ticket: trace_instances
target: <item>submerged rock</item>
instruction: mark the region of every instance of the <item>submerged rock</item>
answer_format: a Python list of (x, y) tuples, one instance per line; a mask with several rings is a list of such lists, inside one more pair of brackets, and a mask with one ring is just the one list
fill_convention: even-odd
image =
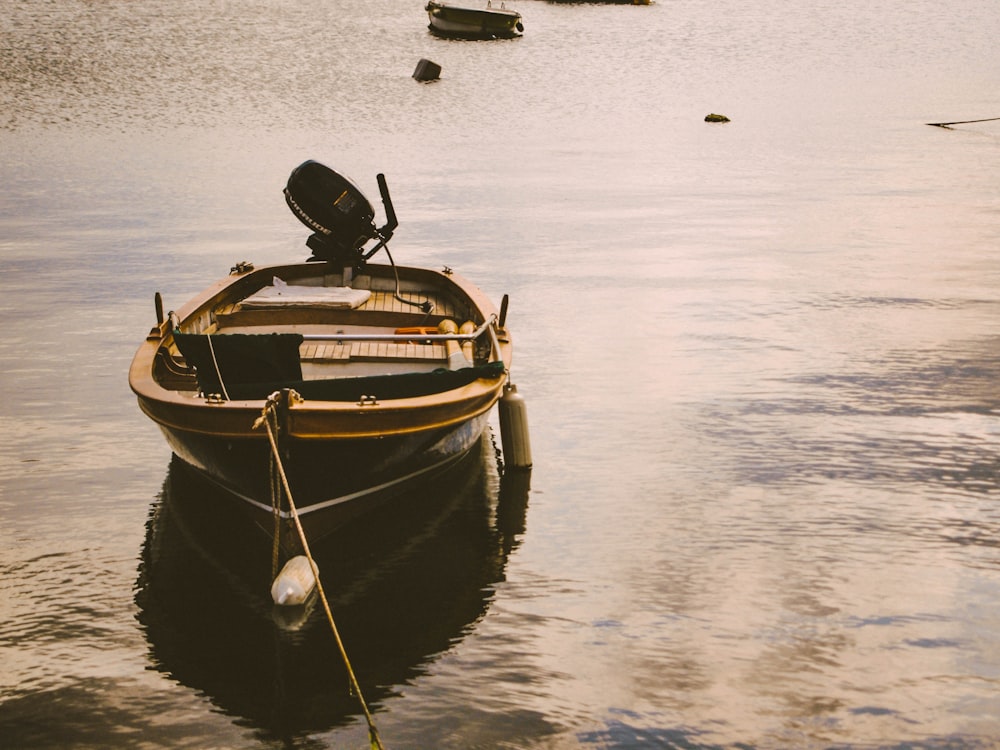
[(730, 119), (724, 115), (712, 113), (705, 116), (705, 122), (730, 122)]

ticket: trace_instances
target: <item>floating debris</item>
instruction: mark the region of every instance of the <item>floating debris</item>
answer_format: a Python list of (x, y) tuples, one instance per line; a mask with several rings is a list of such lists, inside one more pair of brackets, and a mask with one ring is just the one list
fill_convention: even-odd
[(412, 77), (417, 80), (423, 82), (431, 81), (439, 79), (442, 69), (440, 65), (426, 59), (421, 58), (418, 63)]
[(711, 113), (705, 116), (705, 122), (716, 122), (721, 123), (730, 122), (730, 120), (727, 116), (719, 114)]

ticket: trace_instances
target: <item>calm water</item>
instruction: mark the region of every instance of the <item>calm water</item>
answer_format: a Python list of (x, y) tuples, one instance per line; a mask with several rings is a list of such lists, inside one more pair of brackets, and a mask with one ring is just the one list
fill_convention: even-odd
[[(529, 480), (499, 473), (491, 440), (450, 481), (431, 488), (407, 517), (383, 517), (324, 553), (321, 562), (353, 663), (387, 748), (1000, 748), (1000, 121), (933, 129), (924, 123), (1000, 116), (1000, 7), (993, 1), (662, 0), (648, 7), (520, 1), (524, 38), (498, 42), (448, 42), (428, 35), (422, 1), (3, 0), (0, 4), (0, 655), (0, 748), (366, 748), (366, 730), (319, 613), (284, 623), (267, 606), (267, 549), (209, 513), (213, 495), (178, 466), (126, 387), (128, 362), (153, 320), (155, 290), (171, 309), (241, 259), (262, 263), (305, 258), (304, 232), (280, 196), (291, 168), (312, 157), (352, 175), (373, 198), (377, 171), (387, 174), (401, 224), (391, 248), (398, 263), (455, 267), (496, 299), (509, 292), (516, 348), (513, 378), (528, 402), (535, 465)], [(420, 57), (442, 65), (442, 80), (422, 85), (410, 78)], [(705, 124), (708, 112), (728, 114), (730, 124)]]

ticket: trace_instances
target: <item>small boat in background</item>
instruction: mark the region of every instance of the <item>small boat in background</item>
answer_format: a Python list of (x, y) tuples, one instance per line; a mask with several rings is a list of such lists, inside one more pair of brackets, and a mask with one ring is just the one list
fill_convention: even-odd
[(430, 0), (425, 7), (430, 20), (429, 28), (432, 32), (441, 36), (470, 39), (514, 38), (521, 35), (523, 28), (522, 18), (518, 12), (508, 9), (501, 3), (500, 9), (492, 7), (492, 2), (488, 1), (485, 8), (470, 8), (457, 6), (435, 0)]
[[(235, 496), (265, 530), (286, 535), (292, 517), (275, 493), (273, 454), (280, 453), (300, 520), (315, 540), (416, 481), (428, 479), (457, 463), (481, 438), (491, 408), (500, 401), (503, 422), (512, 344), (505, 326), (506, 298), (499, 312), (477, 287), (451, 271), (409, 267), (369, 264), (367, 259), (385, 246), (397, 224), (383, 175), (377, 176), (388, 221), (376, 230), (372, 205), (349, 179), (312, 160), (293, 170), (284, 195), (293, 213), (314, 233), (307, 242), (314, 255), (311, 261), (257, 268), (245, 263), (167, 316), (157, 293), (157, 321), (136, 353), (128, 378), (142, 411), (159, 426), (175, 454)], [(264, 410), (276, 399), (276, 452), (262, 426)]]
[(558, 4), (579, 4), (598, 5), (603, 4), (626, 5), (643, 5), (647, 6), (652, 4), (652, 0), (549, 0)]

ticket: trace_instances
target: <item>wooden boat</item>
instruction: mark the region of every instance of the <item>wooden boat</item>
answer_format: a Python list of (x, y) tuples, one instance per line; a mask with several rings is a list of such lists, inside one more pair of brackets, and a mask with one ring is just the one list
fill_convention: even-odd
[(506, 9), (502, 3), (499, 9), (492, 7), (492, 2), (488, 1), (485, 8), (471, 8), (458, 6), (436, 0), (430, 0), (425, 7), (429, 17), (429, 28), (433, 33), (443, 36), (472, 39), (511, 38), (518, 36), (523, 32), (523, 25), (521, 16), (517, 11)]
[[(305, 262), (256, 268), (245, 263), (167, 316), (157, 293), (157, 322), (135, 354), (128, 378), (142, 411), (160, 427), (174, 453), (237, 498), (265, 530), (275, 529), (275, 504), (288, 525), (289, 508), (275, 493), (272, 445), (259, 420), (268, 403), (277, 404), (277, 444), (292, 498), (310, 539), (322, 537), (367, 508), (447, 469), (469, 451), (484, 431), (490, 410), (508, 387), (512, 340), (505, 326), (506, 298), (501, 313), (476, 286), (452, 271), (395, 266), (386, 244), (397, 224), (383, 175), (377, 175), (387, 218), (386, 225), (376, 230), (372, 205), (348, 178), (310, 160), (293, 170), (284, 194), (291, 210), (314, 232), (307, 242), (314, 256)], [(384, 248), (390, 262), (386, 265), (369, 263), (367, 259)]]

